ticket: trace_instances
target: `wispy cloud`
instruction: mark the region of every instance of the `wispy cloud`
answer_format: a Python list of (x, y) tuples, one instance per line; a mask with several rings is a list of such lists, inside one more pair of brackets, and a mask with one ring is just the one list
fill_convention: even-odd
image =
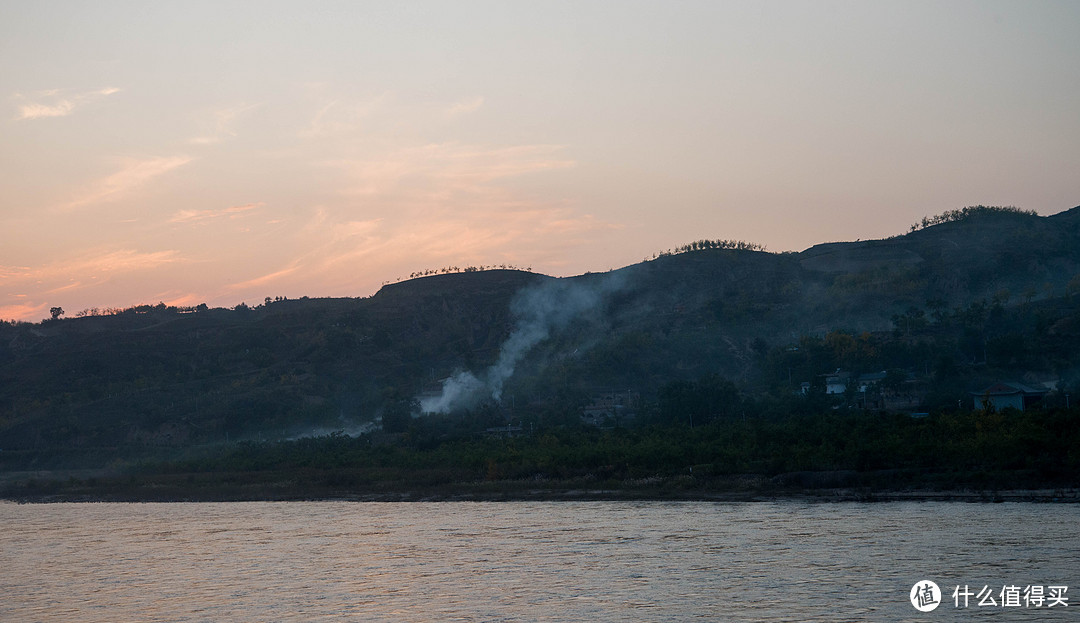
[(29, 267), (23, 266), (6, 266), (0, 265), (0, 286), (11, 280), (20, 277), (26, 274), (27, 272), (33, 270)]
[(62, 276), (100, 278), (116, 273), (151, 270), (164, 264), (174, 263), (180, 259), (177, 250), (167, 250), (147, 252), (129, 249), (94, 251), (66, 260), (53, 263), (45, 266), (36, 272), (38, 277), (44, 279), (52, 279)]
[(503, 182), (523, 175), (573, 167), (576, 163), (563, 155), (565, 148), (555, 145), (535, 145), (496, 147), (443, 143), (396, 150), (373, 159), (326, 161), (325, 166), (339, 169), (345, 173), (345, 199), (358, 202), (364, 213), (385, 215), (376, 219), (333, 218), (343, 216), (325, 207), (316, 209), (310, 222), (297, 233), (305, 237), (302, 247), (308, 249), (298, 269), (320, 275), (344, 271), (360, 262), (367, 266), (419, 262), (460, 262), (519, 261), (514, 252), (523, 242), (549, 232), (569, 238), (581, 232), (603, 229), (607, 225), (590, 216), (578, 215), (566, 207), (524, 195)]
[(447, 111), (448, 116), (455, 116), (473, 113), (480, 109), (484, 104), (484, 97), (479, 96), (474, 98), (461, 101), (453, 105)]
[(0, 320), (21, 320), (26, 321), (37, 320), (44, 316), (48, 305), (47, 303), (36, 304), (27, 302), (29, 303), (17, 303), (0, 306)]
[(68, 209), (78, 208), (118, 198), (155, 178), (192, 161), (192, 158), (184, 156), (174, 156), (129, 161), (118, 171), (94, 183), (66, 205)]
[(292, 262), (285, 268), (241, 282), (229, 285), (227, 289), (234, 291), (240, 291), (249, 290), (253, 288), (260, 288), (279, 281), (284, 278), (297, 272), (301, 267), (301, 261), (297, 260)]
[(344, 159), (322, 162), (324, 167), (342, 172), (340, 200), (312, 208), (307, 221), (293, 228), (290, 241), (281, 247), (294, 251), (279, 267), (229, 285), (229, 291), (258, 296), (261, 289), (302, 289), (312, 282), (341, 292), (360, 285), (364, 275), (407, 274), (418, 267), (494, 263), (532, 264), (532, 258), (550, 248), (564, 248), (541, 240), (555, 238), (569, 245), (580, 245), (615, 227), (589, 214), (582, 214), (560, 201), (517, 188), (512, 180), (527, 175), (570, 168), (576, 164), (559, 145), (488, 146), (453, 143), (437, 143), (389, 151), (361, 159)]
[(16, 120), (33, 120), (69, 116), (81, 107), (110, 95), (120, 92), (119, 88), (109, 87), (98, 90), (78, 93), (72, 93), (67, 90), (53, 90), (37, 92), (28, 96), (21, 94), (16, 94), (14, 99), (26, 102), (19, 106), (19, 111)]
[[(205, 296), (196, 293), (171, 291), (164, 293), (162, 296), (156, 297), (170, 306), (192, 306), (206, 302)], [(151, 301), (155, 297), (151, 297)]]
[(179, 224), (203, 224), (223, 218), (233, 219), (240, 218), (265, 205), (261, 202), (229, 207), (218, 210), (195, 210), (189, 209), (181, 210), (174, 214), (169, 220), (170, 223)]
[(115, 249), (96, 249), (38, 266), (0, 266), (0, 290), (10, 303), (0, 308), (0, 319), (35, 320), (41, 318), (43, 311), (52, 303), (37, 303), (44, 298), (54, 299), (59, 293), (69, 297), (76, 291), (99, 287), (116, 277), (133, 274), (151, 272), (170, 264), (185, 261), (176, 250), (143, 251), (127, 248)]
[[(153, 269), (162, 265), (175, 262), (180, 260), (179, 254), (174, 250), (146, 252), (129, 249), (99, 249), (89, 251), (80, 255), (59, 260), (40, 266), (0, 266), (0, 286), (10, 291), (31, 286), (40, 291), (54, 290), (58, 288), (67, 288), (69, 283), (104, 278), (110, 274)], [(61, 287), (58, 283), (66, 284)]]
[(247, 113), (260, 108), (263, 104), (249, 104), (243, 103), (216, 110), (206, 115), (207, 120), (202, 122), (203, 128), (202, 134), (189, 140), (189, 143), (199, 145), (207, 145), (219, 143), (227, 138), (238, 136), (234, 125), (238, 119)]
[(322, 207), (314, 209), (309, 221), (297, 230), (296, 242), (303, 251), (283, 268), (227, 286), (229, 291), (242, 291), (279, 283), (289, 277), (302, 276), (307, 279), (317, 278), (338, 263), (350, 259), (357, 259), (375, 252), (387, 243), (379, 230), (383, 218), (362, 221), (328, 222), (328, 210)]
[(400, 197), (406, 195), (428, 203), (449, 198), (462, 193), (489, 195), (494, 192), (503, 193), (492, 184), (498, 180), (536, 172), (575, 167), (575, 161), (561, 156), (562, 145), (530, 145), (507, 147), (490, 147), (445, 143), (403, 149), (368, 160), (341, 160), (325, 164), (344, 169), (354, 182), (348, 192), (358, 195), (369, 196), (393, 194)]
[(330, 99), (322, 98), (306, 127), (300, 131), (299, 136), (306, 139), (334, 137), (355, 132), (360, 129), (365, 121), (375, 113), (387, 109), (394, 96), (389, 93), (384, 93), (377, 96), (365, 99), (360, 99), (345, 97), (337, 97)]
[(309, 293), (312, 284), (320, 284), (323, 292), (362, 293), (377, 277), (404, 276), (415, 270), (453, 265), (506, 263), (522, 266), (557, 260), (568, 251), (580, 245), (593, 243), (619, 227), (589, 214), (580, 214), (567, 206), (526, 205), (521, 201), (510, 209), (494, 205), (435, 211), (421, 214), (408, 210), (395, 216), (361, 220), (335, 220), (343, 214), (324, 208), (314, 210), (308, 223), (295, 229), (294, 239), (286, 246), (297, 251), (288, 262), (277, 269), (230, 285), (228, 291), (258, 297), (286, 290)]

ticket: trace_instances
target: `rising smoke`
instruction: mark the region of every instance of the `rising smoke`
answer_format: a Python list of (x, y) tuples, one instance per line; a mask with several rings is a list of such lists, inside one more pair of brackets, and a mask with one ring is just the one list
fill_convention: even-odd
[(459, 371), (446, 380), (439, 395), (421, 398), (421, 410), (426, 413), (443, 413), (472, 407), (487, 399), (500, 401), (505, 381), (511, 378), (517, 365), (531, 349), (578, 318), (601, 307), (608, 294), (621, 288), (624, 283), (620, 273), (612, 273), (589, 282), (580, 282), (563, 279), (550, 280), (524, 289), (515, 296), (510, 305), (511, 313), (516, 319), (514, 330), (501, 347), (497, 361), (486, 370), (478, 375), (468, 371)]

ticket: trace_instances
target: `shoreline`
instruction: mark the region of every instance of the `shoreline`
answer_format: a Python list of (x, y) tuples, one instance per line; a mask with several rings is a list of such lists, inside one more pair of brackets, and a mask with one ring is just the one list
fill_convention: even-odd
[(895, 471), (795, 472), (776, 475), (746, 474), (695, 476), (687, 474), (628, 479), (602, 478), (592, 474), (567, 478), (488, 479), (442, 478), (419, 472), (372, 473), (343, 470), (293, 470), (150, 473), (141, 474), (108, 469), (36, 470), (0, 472), (0, 500), (22, 503), (87, 502), (197, 502), (272, 501), (435, 502), (462, 501), (488, 502), (573, 501), (654, 501), (753, 502), (773, 501), (877, 503), (881, 502), (936, 501), (975, 503), (1080, 503), (1080, 487), (1074, 482), (1044, 482), (1007, 473), (981, 478), (936, 472), (907, 474), (901, 479)]
[(482, 486), (457, 486), (434, 489), (419, 488), (372, 491), (346, 491), (254, 490), (250, 488), (210, 491), (195, 489), (187, 490), (155, 487), (105, 491), (78, 491), (0, 492), (0, 501), (22, 504), (79, 503), (213, 503), (236, 502), (354, 502), (359, 503), (512, 502), (696, 502), (741, 503), (777, 502), (824, 503), (952, 502), (957, 503), (1033, 503), (1080, 504), (1080, 489), (949, 490), (895, 490), (807, 489), (723, 491), (719, 490), (678, 491), (653, 489), (585, 488), (561, 488), (497, 489), (484, 482)]

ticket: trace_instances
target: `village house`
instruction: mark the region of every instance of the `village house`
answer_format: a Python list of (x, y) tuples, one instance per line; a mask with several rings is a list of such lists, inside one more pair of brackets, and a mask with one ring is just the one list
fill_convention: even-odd
[(990, 408), (999, 411), (1007, 408), (1011, 408), (1022, 411), (1038, 402), (1049, 392), (1045, 389), (1033, 387), (1016, 382), (998, 382), (980, 391), (970, 392), (973, 397), (973, 402), (975, 410)]
[(860, 374), (858, 377), (857, 382), (858, 391), (865, 394), (869, 390), (876, 386), (888, 376), (886, 371)]
[(589, 404), (582, 408), (581, 419), (583, 423), (598, 427), (625, 419), (634, 417), (633, 405), (641, 401), (638, 393), (632, 390), (612, 391), (594, 395)]
[[(833, 372), (817, 376), (824, 381), (824, 390), (827, 395), (838, 396), (844, 395), (850, 386), (857, 392), (853, 398), (857, 405), (866, 409), (890, 411), (910, 411), (921, 404), (926, 394), (925, 380), (918, 380), (910, 373), (906, 373), (906, 377), (899, 386), (894, 382), (887, 388), (884, 383), (889, 376), (887, 371), (863, 373), (857, 375), (842, 369), (837, 369)], [(808, 395), (811, 391), (812, 383), (804, 381), (800, 384), (799, 394)]]
[(846, 392), (848, 380), (850, 379), (850, 373), (842, 370), (838, 368), (835, 372), (826, 375), (825, 386), (827, 395), (842, 394)]
[[(835, 372), (826, 374), (818, 375), (819, 378), (823, 377), (825, 380), (825, 393), (828, 395), (843, 394), (847, 388), (847, 383), (851, 374), (838, 368)], [(812, 386), (810, 382), (805, 381), (800, 384), (800, 393), (806, 395), (810, 393)]]

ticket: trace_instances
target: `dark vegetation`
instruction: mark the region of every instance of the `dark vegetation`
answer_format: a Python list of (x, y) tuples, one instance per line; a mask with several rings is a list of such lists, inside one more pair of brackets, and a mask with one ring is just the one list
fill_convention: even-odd
[(704, 497), (727, 494), (756, 496), (846, 489), (867, 498), (877, 492), (904, 491), (921, 493), (1023, 489), (1053, 490), (1050, 496), (1067, 497), (1080, 467), (1080, 411), (1053, 409), (1019, 413), (953, 412), (921, 418), (898, 415), (867, 417), (863, 412), (720, 419), (693, 428), (684, 424), (607, 429), (560, 427), (517, 438), (445, 435), (454, 425), (436, 418), (419, 423), (398, 439), (338, 434), (292, 441), (245, 442), (167, 462), (149, 461), (132, 466), (121, 475), (75, 473), (65, 479), (25, 478), (8, 483), (4, 495), (18, 499), (86, 499), (145, 500), (358, 498), (363, 499), (599, 496)]
[[(479, 372), (493, 363), (518, 320), (511, 304), (520, 291), (555, 281), (549, 277), (515, 269), (441, 271), (385, 287), (372, 298), (266, 300), (258, 306), (176, 308), (160, 305), (80, 312), (68, 318), (59, 307), (43, 323), (0, 323), (0, 495), (19, 498), (101, 496), (122, 499), (309, 497), (418, 492), (428, 495), (524, 495), (524, 491), (617, 490), (652, 495), (854, 487), (868, 490), (1075, 487), (1080, 485), (1080, 438), (1080, 208), (1046, 218), (1012, 208), (976, 207), (934, 216), (908, 234), (886, 240), (822, 244), (800, 253), (768, 253), (750, 242), (700, 241), (622, 270), (562, 280), (582, 289), (613, 282), (600, 306), (553, 332), (522, 358), (500, 397), (448, 414), (417, 417), (418, 399), (458, 369)], [(976, 409), (978, 391), (1000, 381), (1057, 384), (1032, 411)], [(827, 394), (829, 374), (845, 373), (846, 390)], [(582, 420), (591, 405), (607, 415)], [(859, 375), (875, 378), (860, 392)]]

